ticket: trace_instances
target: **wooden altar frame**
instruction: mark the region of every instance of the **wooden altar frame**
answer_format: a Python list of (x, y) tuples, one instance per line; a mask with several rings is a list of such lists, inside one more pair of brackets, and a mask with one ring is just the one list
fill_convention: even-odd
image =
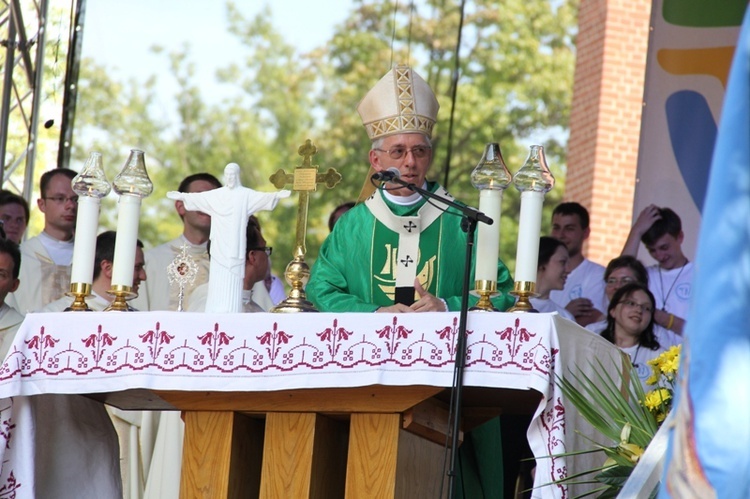
[[(447, 477), (442, 473), (448, 421), (447, 404), (450, 390), (442, 387), (373, 385), (355, 388), (327, 388), (256, 392), (127, 391), (93, 396), (105, 402), (126, 409), (142, 408), (177, 409), (182, 410), (185, 426), (180, 493), (182, 499), (204, 498), (219, 499), (245, 497), (276, 498), (394, 498), (433, 499), (447, 494)], [(470, 428), (502, 413), (532, 413), (539, 403), (540, 395), (537, 391), (465, 387), (464, 428)]]

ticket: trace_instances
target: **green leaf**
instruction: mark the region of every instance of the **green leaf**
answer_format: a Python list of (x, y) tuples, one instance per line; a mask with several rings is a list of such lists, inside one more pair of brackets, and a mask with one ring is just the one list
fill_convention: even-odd
[(599, 482), (622, 487), (630, 476), (633, 470), (633, 466), (614, 466), (602, 472), (595, 477)]
[(611, 487), (598, 496), (599, 499), (613, 499), (617, 498), (621, 490), (621, 487)]

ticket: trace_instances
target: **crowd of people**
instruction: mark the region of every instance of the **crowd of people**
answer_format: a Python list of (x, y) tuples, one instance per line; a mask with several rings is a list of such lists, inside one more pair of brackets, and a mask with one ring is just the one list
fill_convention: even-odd
[[(581, 252), (584, 242), (590, 235), (588, 210), (578, 203), (568, 202), (559, 205), (553, 210), (551, 235), (541, 237), (538, 265), (537, 289), (538, 297), (531, 300), (539, 312), (555, 312), (604, 337), (629, 354), (632, 363), (645, 387), (645, 381), (652, 373), (646, 362), (672, 346), (682, 343), (682, 334), (691, 296), (692, 265), (682, 251), (683, 234), (680, 217), (672, 210), (649, 205), (640, 213), (629, 234), (621, 254), (610, 261), (606, 267), (586, 259)], [(647, 267), (636, 257), (641, 243), (656, 263)]]
[[(650, 374), (645, 363), (668, 347), (681, 342), (691, 292), (692, 264), (682, 252), (683, 233), (679, 217), (671, 209), (649, 206), (637, 217), (622, 252), (605, 267), (586, 258), (582, 250), (590, 232), (588, 210), (576, 202), (565, 202), (553, 209), (550, 234), (540, 238), (536, 294), (531, 303), (539, 312), (556, 312), (614, 343), (629, 355), (642, 380)], [(363, 203), (338, 206), (329, 219), (330, 233), (320, 248), (305, 291), (319, 311), (409, 313), (459, 310), (461, 304), (463, 257), (467, 234), (461, 227), (462, 218), (456, 209), (440, 207), (396, 182), (386, 181)], [(23, 241), (30, 210), (24, 198), (6, 191), (0, 192), (0, 220), (5, 235), (0, 241), (0, 355), (3, 359), (26, 312), (63, 310), (71, 299), (64, 294), (69, 290), (77, 198), (70, 185), (75, 172), (61, 167), (42, 174), (37, 207), (45, 218), (42, 233)], [(408, 66), (396, 66), (366, 95), (357, 109), (372, 143), (368, 162), (377, 173), (397, 168), (401, 179), (438, 195), (451, 197), (440, 184), (426, 180), (433, 158), (431, 138), (439, 106), (430, 86)], [(195, 278), (182, 290), (185, 311), (205, 311), (210, 292), (212, 220), (196, 202), (202, 193), (225, 188), (212, 174), (202, 172), (187, 176), (171, 195), (183, 229), (178, 238), (144, 252), (139, 241), (136, 254), (132, 289), (139, 294), (130, 304), (139, 311), (176, 310), (181, 293), (168, 281), (166, 269), (185, 248), (197, 267)], [(109, 416), (119, 429), (121, 461), (136, 462), (139, 473), (137, 490), (125, 490), (125, 497), (178, 497), (182, 423), (178, 414), (136, 415), (111, 410)], [(270, 273), (271, 246), (264, 240), (258, 220), (247, 212), (239, 230), (244, 256), (244, 271), (236, 277), (242, 288), (243, 312), (268, 311), (285, 297), (279, 279)], [(113, 299), (109, 294), (116, 232), (107, 231), (97, 237), (92, 292), (88, 305), (95, 310), (104, 310)], [(507, 310), (512, 304), (513, 277), (500, 258), (497, 262), (497, 295), (491, 299), (497, 310)], [(154, 438), (133, 447), (125, 436), (133, 426), (157, 425), (153, 418), (160, 417)], [(636, 258), (641, 242), (657, 263), (647, 268)], [(101, 421), (101, 414), (89, 407), (88, 411)], [(222, 195), (216, 195), (213, 202), (221, 204)], [(74, 484), (76, 477), (65, 477)]]

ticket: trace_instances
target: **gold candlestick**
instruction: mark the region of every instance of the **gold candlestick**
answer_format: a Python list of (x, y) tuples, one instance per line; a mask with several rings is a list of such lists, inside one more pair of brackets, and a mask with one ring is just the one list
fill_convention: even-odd
[(114, 296), (112, 303), (103, 311), (134, 311), (134, 309), (127, 304), (127, 301), (136, 297), (136, 293), (132, 292), (132, 286), (118, 285), (113, 285), (107, 293)]
[(310, 270), (303, 258), (306, 252), (305, 241), (309, 201), (309, 192), (317, 190), (317, 184), (323, 183), (331, 190), (342, 178), (340, 173), (330, 167), (325, 174), (318, 173), (318, 165), (311, 165), (311, 157), (316, 154), (317, 150), (311, 140), (307, 139), (303, 145), (299, 147), (298, 154), (303, 157), (302, 164), (295, 167), (293, 174), (287, 174), (282, 168), (271, 176), (270, 181), (278, 190), (291, 182), (293, 191), (299, 192), (299, 200), (296, 231), (296, 244), (293, 260), (287, 265), (284, 276), (291, 287), (291, 291), (288, 297), (270, 311), (274, 312), (316, 312), (314, 305), (306, 299), (304, 287), (309, 278)]
[(93, 311), (88, 306), (85, 300), (85, 297), (90, 296), (92, 285), (88, 283), (71, 283), (70, 290), (66, 295), (74, 298), (73, 303), (63, 311)]
[(475, 288), (472, 293), (479, 296), (479, 300), (475, 306), (469, 309), (472, 311), (477, 311), (496, 312), (498, 311), (491, 302), (490, 298), (498, 294), (497, 291), (497, 285), (496, 281), (490, 280), (477, 280), (475, 283)]
[(509, 293), (518, 297), (516, 304), (507, 311), (513, 313), (538, 312), (533, 307), (529, 299), (532, 297), (537, 295), (535, 292), (535, 282), (531, 281), (516, 281), (514, 284), (514, 289)]

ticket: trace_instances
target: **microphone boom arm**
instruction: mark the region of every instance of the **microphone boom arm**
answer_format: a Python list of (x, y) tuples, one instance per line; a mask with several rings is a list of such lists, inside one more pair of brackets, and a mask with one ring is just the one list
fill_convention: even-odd
[[(434, 199), (444, 204), (452, 207), (458, 210), (466, 217), (476, 222), (481, 222), (491, 226), (494, 222), (493, 219), (487, 216), (482, 212), (469, 206), (457, 203), (451, 200), (435, 194), (429, 191), (416, 186), (415, 184), (405, 181), (396, 176), (388, 181), (405, 187), (414, 192), (416, 192), (425, 197)], [(391, 169), (384, 172), (377, 172), (383, 174), (388, 173)], [(374, 174), (373, 178), (379, 174)]]

